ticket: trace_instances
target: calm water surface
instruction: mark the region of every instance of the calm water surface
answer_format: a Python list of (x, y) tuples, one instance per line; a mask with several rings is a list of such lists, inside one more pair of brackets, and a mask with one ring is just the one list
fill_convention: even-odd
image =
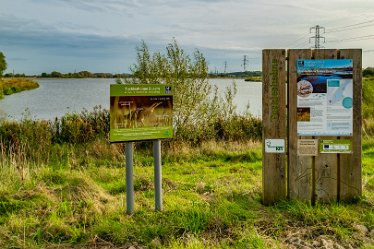
[[(56, 117), (60, 117), (67, 113), (79, 113), (84, 109), (91, 110), (96, 106), (100, 105), (104, 108), (109, 109), (109, 85), (114, 83), (114, 79), (37, 79), (40, 87), (36, 89), (15, 94), (6, 97), (0, 101), (0, 116), (19, 120), (25, 115), (34, 119), (53, 119)], [(261, 94), (262, 88), (260, 82), (246, 82), (241, 79), (236, 79), (237, 87), (237, 94), (234, 100), (239, 113), (244, 113), (249, 105), (249, 112), (256, 116), (261, 116), (262, 100)], [(233, 79), (211, 79), (210, 82), (218, 87), (220, 93), (224, 92), (227, 86), (231, 86)]]

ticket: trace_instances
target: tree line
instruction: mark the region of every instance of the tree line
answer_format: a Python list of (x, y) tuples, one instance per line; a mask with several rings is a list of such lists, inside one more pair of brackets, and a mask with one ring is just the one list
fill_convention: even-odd
[(52, 71), (51, 73), (47, 73), (45, 72), (41, 73), (38, 77), (45, 78), (120, 78), (129, 77), (129, 75), (127, 74), (122, 73), (122, 74), (102, 73), (94, 73), (87, 71), (82, 71), (71, 73), (63, 73), (56, 71)]
[(83, 71), (72, 73), (62, 73), (57, 71), (53, 71), (49, 73), (44, 72), (39, 75), (25, 75), (24, 73), (20, 74), (8, 73), (4, 74), (3, 77), (8, 78), (14, 78), (12, 77), (19, 78), (29, 77), (46, 78), (120, 78), (131, 77), (130, 75), (126, 74), (122, 74), (102, 73), (92, 73), (88, 71)]
[[(28, 77), (53, 78), (122, 78), (131, 77), (134, 75), (122, 73), (115, 74), (109, 73), (93, 73), (86, 70), (72, 73), (62, 73), (58, 71), (53, 71), (49, 73), (48, 72), (44, 72), (39, 75), (27, 75), (23, 73), (4, 73), (7, 68), (6, 58), (3, 52), (0, 51), (0, 77)], [(246, 78), (249, 77), (262, 77), (262, 71), (246, 71), (244, 72), (218, 73), (209, 72), (208, 76), (212, 78), (217, 77)], [(374, 76), (374, 67), (368, 67), (363, 69), (362, 73), (363, 77), (370, 77)]]

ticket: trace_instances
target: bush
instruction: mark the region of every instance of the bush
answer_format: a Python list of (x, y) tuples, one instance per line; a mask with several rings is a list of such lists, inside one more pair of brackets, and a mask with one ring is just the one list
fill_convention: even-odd
[(362, 99), (363, 104), (362, 107), (363, 119), (373, 119), (374, 117), (374, 97), (373, 99), (374, 93), (374, 78), (366, 78), (363, 80), (362, 97), (363, 101)]
[(173, 88), (173, 120), (175, 132), (175, 139), (187, 141), (196, 144), (206, 140), (215, 139), (217, 131), (214, 128), (217, 123), (226, 122), (234, 116), (236, 111), (236, 107), (233, 103), (233, 99), (236, 94), (236, 85), (233, 83), (232, 87), (227, 88), (224, 97), (218, 95), (217, 90), (208, 81), (208, 67), (206, 59), (200, 51), (196, 50), (191, 57), (182, 50), (174, 39), (173, 42), (167, 45), (165, 54), (158, 52), (151, 54), (147, 46), (144, 42), (137, 49), (137, 62), (130, 69), (134, 77), (118, 81), (118, 83), (135, 84), (171, 84)]
[(86, 110), (79, 114), (67, 114), (61, 118), (57, 118), (53, 121), (37, 120), (32, 120), (26, 117), (20, 121), (1, 120), (0, 125), (0, 151), (3, 155), (22, 154), (28, 160), (36, 162), (47, 162), (53, 150), (53, 144), (85, 145), (98, 139), (102, 139), (106, 142), (108, 141), (109, 125), (109, 112), (99, 107), (95, 107), (93, 111), (89, 112)]
[(27, 160), (31, 160), (37, 162), (43, 161), (49, 157), (49, 149), (51, 146), (51, 139), (53, 135), (49, 121), (36, 121), (25, 119), (20, 122), (12, 121), (2, 121), (0, 127), (0, 135), (1, 149), (4, 153), (8, 154), (17, 153), (23, 153)]
[[(101, 158), (105, 158), (106, 154), (111, 158), (118, 153), (117, 149), (110, 145), (107, 149), (104, 145), (109, 145), (109, 111), (96, 106), (92, 112), (86, 110), (79, 114), (67, 114), (61, 118), (57, 118), (53, 121), (37, 120), (33, 120), (26, 118), (20, 121), (12, 121), (6, 120), (0, 121), (0, 152), (2, 156), (10, 155), (14, 153), (20, 155), (26, 160), (38, 163), (45, 162), (56, 159), (64, 161), (64, 155), (68, 155), (71, 149), (75, 149), (80, 156), (79, 159), (84, 160), (86, 154), (95, 155), (100, 155)], [(198, 127), (198, 125), (187, 126), (177, 130), (173, 140), (183, 142), (187, 142), (193, 145), (199, 145), (203, 142), (212, 140), (219, 141), (225, 140), (230, 141), (257, 141), (261, 139), (261, 133), (262, 129), (261, 120), (250, 115), (231, 115), (227, 117), (222, 116), (204, 127)], [(144, 142), (142, 143), (137, 143), (137, 148), (141, 150), (149, 150), (151, 147), (151, 143)], [(59, 145), (63, 145), (60, 149), (64, 152), (57, 153)], [(64, 151), (64, 145), (68, 145), (66, 147), (69, 151)]]
[(102, 109), (101, 106), (96, 106), (92, 112), (89, 112), (86, 110), (79, 114), (69, 114), (64, 116), (60, 119), (56, 118), (52, 125), (54, 134), (53, 138), (53, 142), (56, 143), (84, 144), (96, 140), (97, 138), (101, 138), (108, 139), (109, 127), (109, 114), (108, 110)]
[(253, 141), (257, 141), (261, 140), (262, 136), (262, 124), (261, 119), (257, 118), (250, 115), (238, 116), (240, 115), (235, 115), (227, 120), (218, 119), (214, 126), (215, 128), (216, 140), (237, 141), (246, 141), (250, 140)]
[(366, 77), (370, 77), (374, 76), (374, 67), (368, 67), (362, 71), (363, 76)]

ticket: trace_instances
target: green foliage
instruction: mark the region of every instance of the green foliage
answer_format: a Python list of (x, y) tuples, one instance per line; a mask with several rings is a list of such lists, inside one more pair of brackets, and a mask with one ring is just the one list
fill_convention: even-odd
[[(220, 97), (217, 92), (217, 88), (213, 88), (208, 81), (208, 66), (205, 58), (201, 52), (196, 50), (191, 57), (185, 53), (175, 40), (166, 46), (165, 55), (159, 52), (151, 53), (144, 41), (137, 49), (137, 62), (130, 69), (134, 77), (116, 81), (119, 83), (134, 84), (140, 83), (147, 84), (171, 84), (173, 87), (173, 111), (174, 109), (173, 121), (176, 132), (175, 139), (188, 141), (197, 144), (210, 139), (223, 138), (221, 134), (217, 135), (217, 132), (223, 132), (214, 129), (222, 123), (226, 123), (218, 127), (221, 129), (223, 126), (228, 127), (226, 124), (236, 112), (236, 107), (233, 102), (236, 92), (236, 87), (234, 83), (232, 87), (227, 89), (224, 97)], [(252, 119), (249, 114), (240, 121), (245, 122)], [(254, 134), (253, 137), (257, 138), (259, 134)]]
[[(54, 162), (61, 167), (71, 166), (69, 161), (74, 160), (74, 155), (70, 154), (64, 147), (59, 145), (67, 144), (67, 147), (74, 145), (80, 146), (83, 151), (81, 153), (85, 156), (87, 147), (93, 145), (92, 152), (95, 155), (100, 156), (104, 153), (113, 156), (107, 152), (107, 147), (100, 144), (95, 144), (95, 141), (101, 139), (103, 143), (107, 143), (108, 139), (109, 125), (109, 114), (107, 110), (104, 110), (100, 107), (95, 107), (93, 111), (89, 112), (85, 110), (80, 114), (71, 114), (58, 118), (53, 121), (37, 120), (33, 120), (26, 116), (20, 121), (0, 120), (0, 149), (9, 160), (27, 161), (31, 162), (42, 163)], [(85, 157), (80, 155), (79, 159), (84, 161)], [(20, 158), (13, 158), (16, 154)]]
[(62, 77), (62, 73), (61, 73), (57, 71), (52, 71), (51, 73), (51, 77), (56, 78), (58, 78)]
[(86, 110), (79, 114), (69, 114), (64, 116), (60, 119), (56, 118), (52, 125), (54, 133), (53, 142), (63, 143), (80, 144), (84, 144), (93, 141), (97, 138), (106, 138), (109, 131), (109, 115), (108, 111), (103, 109), (99, 106), (100, 107), (95, 107), (93, 111), (89, 112)]
[[(333, 241), (346, 248), (371, 248), (371, 238), (355, 230), (354, 224), (364, 225), (370, 230), (374, 229), (373, 202), (374, 172), (369, 154), (372, 150), (372, 140), (364, 142), (364, 197), (355, 204), (342, 203), (324, 204), (318, 203), (314, 206), (299, 201), (283, 201), (273, 206), (262, 206), (261, 201), (261, 144), (252, 145), (230, 142), (219, 144), (208, 143), (199, 147), (190, 147), (175, 149), (165, 148), (169, 158), (163, 164), (163, 193), (164, 207), (162, 212), (154, 212), (153, 177), (153, 166), (148, 164), (145, 150), (136, 156), (142, 165), (134, 168), (134, 178), (137, 186), (135, 190), (135, 214), (126, 216), (124, 169), (108, 166), (90, 166), (83, 168), (63, 168), (57, 169), (52, 165), (30, 167), (24, 178), (17, 177), (20, 173), (17, 168), (5, 166), (0, 160), (0, 248), (94, 248), (109, 247), (178, 248), (288, 248), (296, 245), (289, 242), (294, 236), (309, 244), (322, 239)], [(71, 154), (79, 154), (79, 149), (75, 146), (69, 148)], [(173, 153), (182, 157), (171, 157)]]
[(261, 119), (254, 117), (250, 115), (234, 115), (228, 119), (217, 119), (214, 125), (215, 132), (216, 136), (216, 140), (233, 141), (257, 141), (261, 140), (262, 134), (262, 124)]
[(374, 75), (374, 67), (368, 67), (366, 68), (362, 71), (363, 77), (373, 77)]
[[(113, 78), (128, 77), (130, 76), (126, 74), (122, 74), (102, 73), (94, 73), (87, 71), (83, 71), (71, 73), (63, 73), (55, 71), (54, 71), (50, 73), (45, 72), (41, 73), (39, 77), (44, 78)], [(5, 76), (10, 77), (18, 77), (18, 75), (8, 74)]]
[(209, 73), (209, 77), (216, 78), (235, 78), (242, 79), (253, 78), (257, 79), (260, 78), (261, 80), (262, 72), (260, 71), (244, 71), (240, 72), (235, 72), (225, 73), (221, 73), (215, 72), (217, 73), (211, 72)]
[(0, 76), (1, 78), (4, 72), (7, 68), (7, 64), (6, 59), (4, 54), (0, 51)]
[(20, 161), (24, 160), (28, 160), (38, 162), (42, 162), (49, 157), (49, 149), (51, 146), (51, 138), (52, 136), (49, 124), (47, 121), (34, 121), (26, 118), (23, 122), (11, 121), (1, 121), (0, 130), (0, 149), (5, 153), (9, 155), (18, 155), (21, 157), (26, 157), (23, 159), (19, 158)]
[(362, 105), (363, 127), (363, 133), (364, 135), (373, 136), (374, 134), (374, 97), (373, 99), (374, 93), (374, 77), (369, 77), (371, 78), (365, 78), (363, 79), (362, 100)]
[(51, 126), (53, 133), (52, 143), (85, 144), (93, 141), (97, 139), (102, 138), (107, 139), (109, 131), (109, 112), (106, 110), (101, 108), (101, 106), (96, 106), (92, 111), (84, 110), (79, 114), (68, 114), (60, 118), (56, 118)]
[(30, 79), (20, 78), (3, 78), (5, 79), (0, 79), (0, 99), (5, 95), (9, 95), (26, 90), (34, 89), (35, 88), (39, 87), (39, 84), (35, 81)]
[(374, 119), (374, 98), (373, 100), (374, 92), (374, 78), (364, 78), (363, 83), (362, 95), (363, 101), (363, 118), (366, 119)]

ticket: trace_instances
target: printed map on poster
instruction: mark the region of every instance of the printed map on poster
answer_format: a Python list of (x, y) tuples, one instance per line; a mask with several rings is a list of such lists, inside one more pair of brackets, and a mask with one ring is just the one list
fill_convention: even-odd
[(353, 130), (353, 87), (352, 72), (353, 64), (351, 59), (326, 59), (322, 60), (297, 60), (297, 132), (298, 136), (352, 136)]

